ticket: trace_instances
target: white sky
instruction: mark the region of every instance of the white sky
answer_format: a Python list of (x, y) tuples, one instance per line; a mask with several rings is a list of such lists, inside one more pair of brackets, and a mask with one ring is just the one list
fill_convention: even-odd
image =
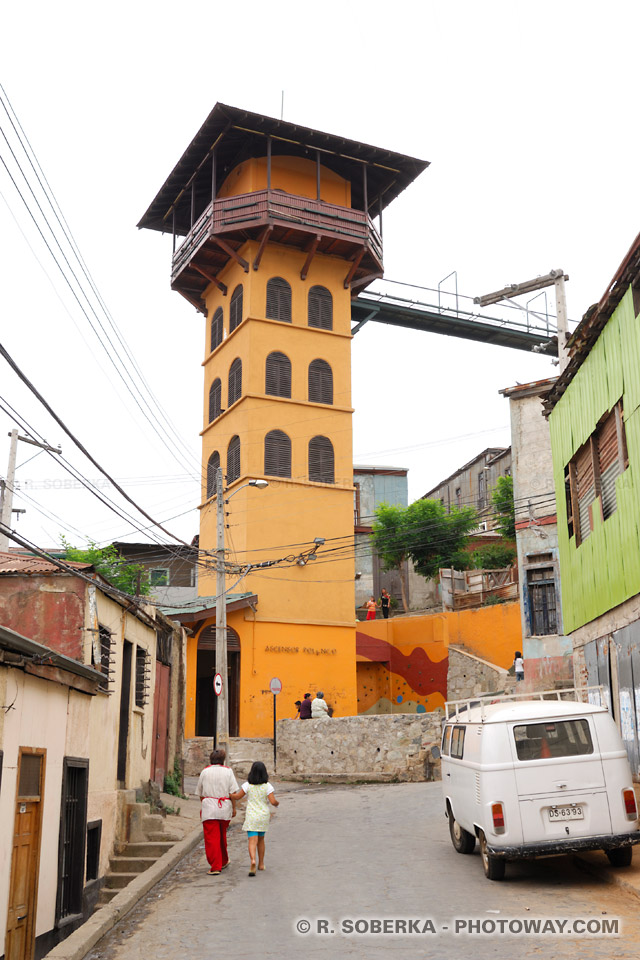
[[(162, 520), (195, 508), (200, 447), (202, 392), (203, 318), (169, 288), (171, 239), (134, 226), (216, 101), (279, 117), (283, 89), (285, 119), (429, 160), (432, 166), (387, 210), (384, 223), (386, 277), (430, 287), (457, 269), (460, 291), (473, 296), (562, 267), (571, 276), (567, 289), (569, 316), (576, 320), (600, 296), (639, 229), (637, 180), (638, 148), (637, 55), (640, 7), (633, 3), (402, 2), (245, 3), (113, 3), (35, 2), (4, 7), (0, 77), (108, 307), (153, 391), (192, 452), (173, 460), (127, 396), (120, 397), (118, 379), (36, 233), (4, 168), (0, 165), (0, 340), (84, 444), (155, 518)], [(497, 393), (501, 387), (554, 375), (550, 360), (518, 351), (369, 323), (353, 341), (354, 461), (409, 466), (410, 498), (418, 497), (486, 446), (509, 444), (508, 403)], [(17, 472), (19, 481), (36, 481), (28, 494), (55, 517), (43, 517), (32, 502), (16, 528), (38, 544), (51, 545), (63, 529), (73, 541), (143, 538), (81, 490), (49, 489), (67, 477), (44, 453)], [(0, 394), (90, 478), (99, 477), (0, 360)], [(198, 529), (198, 513), (193, 510), (169, 522), (171, 529), (189, 541)], [(0, 411), (0, 473), (4, 473), (11, 420)], [(16, 174), (6, 143), (0, 136), (0, 155)], [(21, 443), (19, 464), (37, 451)], [(0, 108), (0, 126), (8, 132), (7, 116)]]

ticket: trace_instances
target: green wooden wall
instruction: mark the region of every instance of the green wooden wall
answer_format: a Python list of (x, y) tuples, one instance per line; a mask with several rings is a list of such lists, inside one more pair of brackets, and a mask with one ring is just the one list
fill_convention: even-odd
[[(559, 550), (564, 631), (569, 633), (640, 592), (640, 318), (635, 315), (630, 287), (549, 418), (557, 505)], [(594, 531), (576, 548), (575, 537), (569, 539), (564, 486), (564, 467), (588, 438), (601, 418), (622, 396), (629, 466), (616, 480), (617, 510), (605, 521), (600, 520), (595, 510)]]

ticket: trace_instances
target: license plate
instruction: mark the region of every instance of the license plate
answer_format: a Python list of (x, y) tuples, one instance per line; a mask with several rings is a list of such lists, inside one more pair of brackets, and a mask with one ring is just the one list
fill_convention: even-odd
[(549, 821), (555, 821), (580, 820), (584, 819), (583, 807), (576, 805), (572, 805), (570, 806), (559, 806), (549, 808)]

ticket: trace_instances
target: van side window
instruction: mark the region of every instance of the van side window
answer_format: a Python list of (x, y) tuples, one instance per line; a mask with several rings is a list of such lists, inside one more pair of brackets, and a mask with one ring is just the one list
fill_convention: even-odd
[(450, 752), (450, 747), (452, 726), (447, 725), (444, 730), (443, 734), (441, 751), (443, 755), (449, 756)]
[(518, 759), (522, 761), (593, 754), (593, 744), (587, 719), (577, 720), (556, 721), (518, 725), (513, 730)]
[(455, 726), (453, 729), (451, 741), (451, 757), (459, 759), (463, 757), (465, 732), (465, 727), (459, 726)]

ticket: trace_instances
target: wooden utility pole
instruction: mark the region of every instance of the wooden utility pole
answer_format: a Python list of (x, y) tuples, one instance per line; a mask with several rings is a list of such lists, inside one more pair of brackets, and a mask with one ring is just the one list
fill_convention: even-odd
[(10, 530), (13, 510), (13, 496), (15, 484), (17, 450), (18, 440), (61, 455), (61, 448), (48, 445), (27, 437), (20, 436), (17, 429), (13, 429), (8, 435), (11, 439), (6, 479), (2, 486), (2, 499), (0, 513), (0, 523), (2, 527), (0, 531), (0, 551), (4, 552), (8, 551), (9, 543), (9, 538), (3, 530)]

